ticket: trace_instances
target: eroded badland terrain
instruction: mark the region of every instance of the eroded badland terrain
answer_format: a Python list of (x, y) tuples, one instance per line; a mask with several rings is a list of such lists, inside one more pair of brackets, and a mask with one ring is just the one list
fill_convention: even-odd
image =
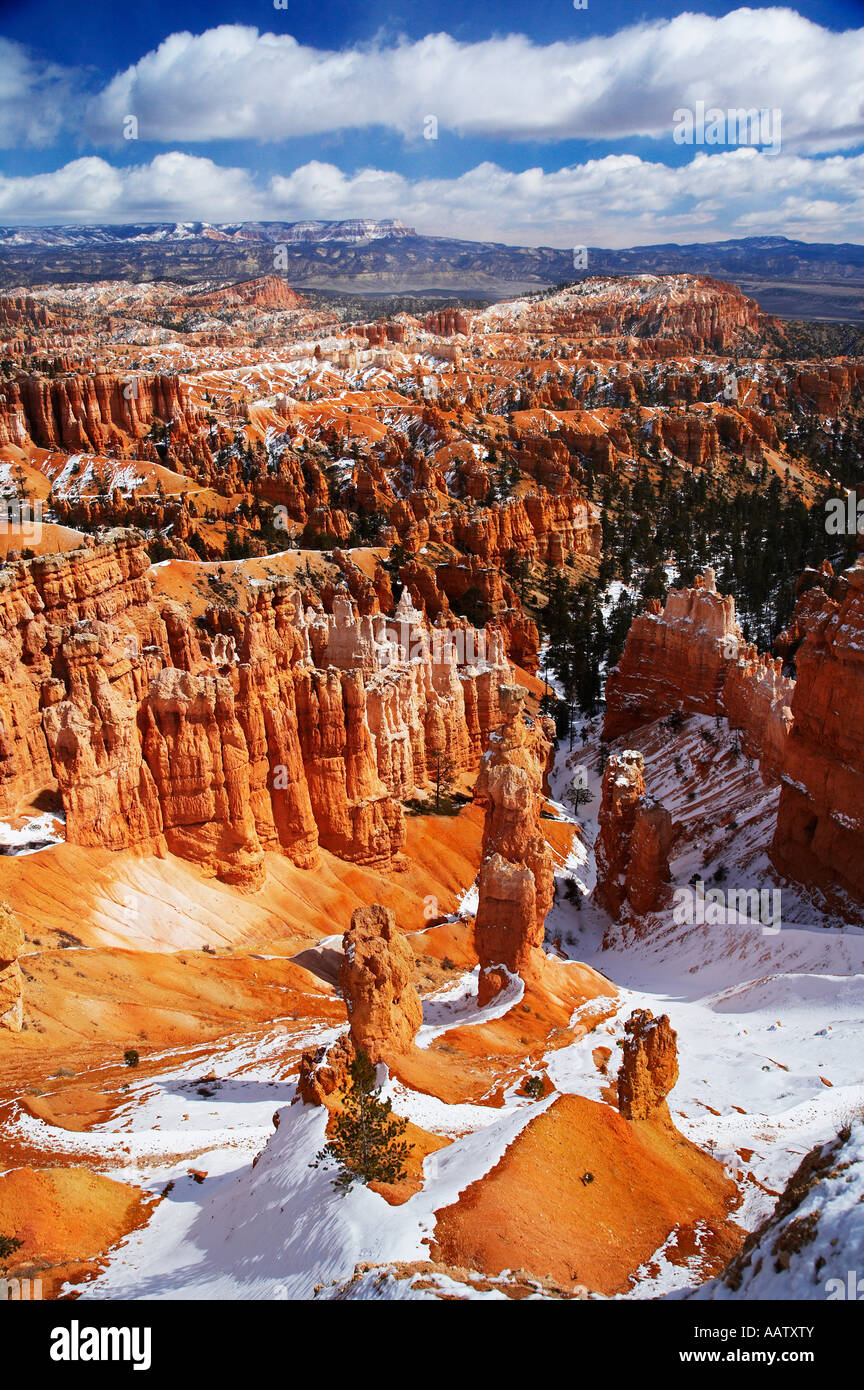
[[(860, 1031), (864, 1000), (864, 569), (851, 516), (864, 481), (864, 357), (831, 357), (727, 284), (687, 274), (596, 280), (479, 310), (455, 306), (358, 323), (267, 276), (236, 285), (96, 282), (0, 294), (0, 484), (4, 500), (0, 594), (0, 1234), (18, 1241), (5, 1272), (41, 1278), (50, 1297), (486, 1298), (814, 1296), (864, 1241), (864, 1137)], [(316, 1156), (334, 1130), (357, 1054), (371, 1058), (410, 1149), (402, 1177), (339, 1193)]]

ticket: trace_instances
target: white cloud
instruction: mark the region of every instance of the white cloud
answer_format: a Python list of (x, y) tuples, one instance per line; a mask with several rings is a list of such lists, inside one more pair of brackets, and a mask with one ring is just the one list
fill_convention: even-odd
[(278, 141), (288, 137), (383, 125), (420, 141), (426, 115), (436, 115), (440, 128), (463, 135), (546, 141), (567, 138), (610, 139), (671, 134), (674, 110), (702, 101), (722, 109), (764, 107), (781, 109), (785, 148), (825, 151), (852, 147), (864, 141), (864, 29), (836, 34), (785, 8), (741, 9), (718, 18), (690, 13), (625, 29), (611, 35), (540, 45), (519, 34), (466, 44), (442, 32), (417, 41), (326, 52), (299, 44), (294, 38), (232, 24), (198, 34), (176, 33), (113, 80), (91, 103), (86, 125), (93, 140), (119, 141), (125, 116), (137, 115), (142, 139), (182, 143), (243, 138)]
[(47, 61), (31, 53), (22, 45), (0, 37), (0, 148), (49, 145), (54, 141), (68, 119), (70, 109), (78, 103), (78, 72)]
[(52, 173), (0, 179), (0, 221), (25, 223), (196, 220), (218, 221), (397, 216), (427, 234), (531, 245), (597, 245), (615, 247), (669, 240), (710, 240), (762, 231), (810, 240), (864, 240), (864, 155), (817, 159), (785, 154), (775, 156), (742, 149), (713, 154), (699, 153), (685, 166), (675, 168), (629, 155), (615, 155), (551, 171), (535, 168), (515, 173), (485, 162), (456, 178), (411, 180), (396, 172), (367, 168), (349, 174), (328, 163), (314, 161), (264, 182), (246, 169), (222, 167), (211, 160), (174, 151), (132, 168), (117, 168), (98, 157), (78, 159)]
[(0, 177), (0, 220), (26, 224), (117, 222), (160, 220), (226, 220), (237, 216), (240, 208), (251, 209), (243, 215), (258, 216), (253, 207), (260, 195), (248, 171), (221, 167), (208, 159), (172, 152), (156, 156), (149, 164), (121, 169), (96, 156), (79, 158), (50, 173), (16, 177)]

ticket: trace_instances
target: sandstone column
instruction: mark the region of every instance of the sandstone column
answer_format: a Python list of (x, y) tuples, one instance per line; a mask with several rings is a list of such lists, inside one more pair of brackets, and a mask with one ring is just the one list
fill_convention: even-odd
[(598, 835), (596, 843), (597, 883), (594, 896), (599, 905), (617, 920), (627, 901), (639, 915), (654, 910), (663, 902), (665, 885), (669, 880), (669, 853), (676, 834), (671, 816), (664, 806), (645, 794), (643, 755), (635, 750), (626, 750), (619, 754), (610, 756), (604, 770)]
[(475, 802), (486, 809), (474, 941), (480, 964), (478, 999), (481, 1006), (495, 997), (507, 982), (509, 972), (528, 979), (541, 963), (545, 921), (554, 897), (553, 857), (540, 828), (542, 785), (554, 734), (549, 720), (538, 721), (529, 730), (522, 715), (523, 691), (516, 686), (502, 686), (499, 692), (504, 723), (481, 762), (474, 793)]
[(668, 1016), (664, 1015), (655, 1019), (650, 1010), (635, 1010), (626, 1023), (622, 1065), (619, 1071), (617, 1086), (619, 1111), (628, 1121), (655, 1117), (670, 1119), (666, 1099), (678, 1080), (677, 1034), (671, 1027)]

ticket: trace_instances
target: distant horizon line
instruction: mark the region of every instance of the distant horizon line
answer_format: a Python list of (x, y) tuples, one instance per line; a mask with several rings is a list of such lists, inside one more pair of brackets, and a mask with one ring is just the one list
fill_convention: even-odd
[[(138, 228), (240, 228), (245, 226), (334, 227), (365, 223), (380, 227), (394, 227), (410, 236), (432, 240), (492, 245), (524, 249), (566, 252), (572, 249), (571, 244), (508, 242), (478, 237), (456, 237), (424, 232), (398, 218), (374, 218), (358, 216), (338, 218), (257, 218), (216, 221), (201, 218), (145, 219), (106, 222), (92, 221), (34, 222), (0, 221), (0, 231), (24, 232), (80, 230)], [(792, 238), (780, 233), (764, 232), (746, 236), (682, 241), (674, 240), (627, 243), (619, 246), (586, 244), (587, 251), (616, 252), (684, 247), (740, 245), (770, 242), (791, 246), (852, 247), (864, 251), (864, 242), (844, 241), (810, 241), (803, 238)]]

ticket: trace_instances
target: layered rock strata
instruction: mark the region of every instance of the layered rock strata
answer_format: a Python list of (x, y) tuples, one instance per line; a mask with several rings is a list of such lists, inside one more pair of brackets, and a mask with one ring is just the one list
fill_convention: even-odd
[(500, 719), (498, 689), (509, 673), (500, 630), (431, 629), (404, 594), (393, 615), (360, 615), (347, 590), (335, 597), (332, 612), (304, 608), (299, 593), (285, 581), (259, 585), (251, 591), (246, 612), (212, 607), (195, 628), (181, 605), (155, 602), (141, 536), (117, 531), (80, 551), (8, 565), (0, 579), (0, 812), (11, 815), (20, 800), (56, 780), (63, 799), (70, 842), (150, 853), (173, 852), (248, 890), (261, 886), (265, 850), (280, 850), (305, 869), (316, 864), (319, 844), (350, 861), (386, 869), (394, 865), (405, 839), (402, 799), (425, 789), (441, 756), (455, 773), (474, 769)]
[(410, 1050), (422, 1021), (422, 1004), (416, 989), (414, 955), (392, 912), (378, 903), (353, 911), (350, 928), (342, 935), (343, 955), (338, 982), (348, 1012), (349, 1030), (332, 1044), (310, 1049), (302, 1055), (297, 1094), (307, 1103), (320, 1104), (347, 1085), (351, 1063), (358, 1051), (363, 1051), (374, 1064)]
[(797, 677), (790, 703), (793, 724), (783, 749), (780, 802), (770, 856), (781, 872), (818, 888), (842, 908), (844, 894), (858, 904), (864, 903), (864, 813), (861, 806), (864, 783), (864, 560), (843, 573), (834, 598), (815, 588), (804, 597), (819, 596), (807, 605), (806, 635), (796, 653)]
[(413, 1043), (422, 1021), (422, 1005), (416, 989), (414, 954), (406, 938), (398, 927), (393, 912), (377, 903), (354, 911), (349, 929), (343, 936), (343, 959), (339, 975), (339, 983), (348, 1014), (350, 1035), (356, 1048), (364, 1051), (375, 1063), (389, 1053), (405, 1052)]
[[(731, 598), (717, 595), (711, 570), (694, 589), (670, 593), (662, 614), (658, 605), (634, 620), (621, 660), (608, 679), (604, 738), (614, 738), (673, 712), (721, 715), (739, 732), (744, 753), (758, 761), (764, 780), (781, 786), (777, 820), (770, 857), (781, 873), (820, 890), (844, 914), (855, 918), (864, 899), (864, 821), (860, 806), (864, 772), (864, 559), (836, 577), (828, 566), (804, 572), (798, 586), (798, 602), (790, 626), (778, 637), (777, 650), (796, 664), (796, 679), (784, 673), (783, 662), (741, 641)], [(640, 794), (635, 769), (610, 758), (598, 842), (598, 899), (616, 916), (625, 897), (624, 876), (643, 873), (635, 865), (663, 861), (657, 847), (666, 832), (658, 823), (637, 837), (631, 826)], [(624, 874), (621, 845), (626, 841), (634, 862)], [(637, 888), (633, 904), (648, 900)]]
[(31, 442), (42, 448), (103, 453), (109, 448), (124, 451), (129, 439), (140, 440), (147, 435), (155, 421), (173, 422), (181, 434), (187, 432), (187, 422), (194, 423), (195, 413), (189, 403), (186, 388), (177, 376), (132, 374), (126, 378), (107, 372), (90, 376), (52, 377), (22, 375), (0, 388), (0, 445), (21, 446)]
[(721, 711), (721, 694), (730, 661), (736, 657), (743, 638), (735, 618), (734, 598), (717, 593), (714, 572), (709, 568), (692, 589), (670, 590), (663, 610), (656, 600), (651, 601), (646, 612), (634, 618), (621, 659), (607, 678), (603, 739), (613, 740), (665, 714), (675, 711), (716, 715)]
[(735, 614), (734, 598), (717, 594), (714, 572), (709, 568), (692, 589), (669, 592), (664, 609), (655, 601), (632, 623), (621, 659), (607, 679), (603, 738), (616, 739), (655, 719), (675, 713), (723, 716), (739, 731), (745, 754), (758, 759), (766, 781), (777, 781), (792, 720), (790, 708), (795, 682), (783, 673), (783, 662), (744, 642)]

